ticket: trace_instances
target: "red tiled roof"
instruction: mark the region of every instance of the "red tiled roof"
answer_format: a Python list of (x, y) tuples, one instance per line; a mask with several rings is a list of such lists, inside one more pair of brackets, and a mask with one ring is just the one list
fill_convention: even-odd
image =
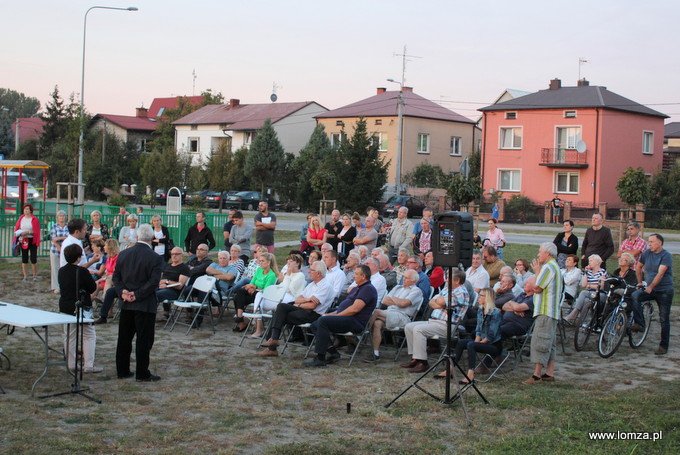
[[(154, 98), (148, 111), (148, 118), (157, 118), (159, 112), (163, 107), (165, 111), (169, 109), (174, 109), (178, 107), (178, 100), (183, 97), (176, 96), (178, 97)], [(200, 105), (203, 101), (203, 96), (186, 96), (190, 104), (195, 105)]]
[(110, 122), (127, 130), (150, 131), (154, 131), (158, 123), (147, 118), (132, 116), (128, 116), (105, 114), (98, 114), (92, 119), (92, 123), (99, 118), (103, 118)]
[[(318, 115), (314, 118), (370, 117), (385, 117), (398, 115), (398, 103), (399, 91), (386, 91), (376, 95), (348, 105)], [(474, 121), (454, 112), (410, 91), (403, 91), (404, 105), (403, 116), (414, 117), (474, 124)]]
[(273, 123), (291, 115), (310, 104), (315, 102), (306, 102), (284, 103), (254, 104), (240, 104), (234, 107), (227, 104), (219, 105), (207, 105), (173, 122), (173, 125), (222, 124), (227, 124), (230, 130), (254, 130), (259, 129), (267, 118), (270, 118)]
[[(36, 117), (32, 117), (28, 118), (20, 118), (16, 120), (19, 121), (19, 136), (20, 142), (30, 139), (38, 139), (42, 135), (45, 121), (40, 118)], [(15, 135), (16, 133), (16, 122), (12, 122), (12, 130)]]

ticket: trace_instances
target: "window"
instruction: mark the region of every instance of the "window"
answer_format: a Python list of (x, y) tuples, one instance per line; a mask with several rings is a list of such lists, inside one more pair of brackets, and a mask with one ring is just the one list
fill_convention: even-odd
[(375, 121), (375, 125), (382, 125), (382, 119), (376, 119)]
[(331, 146), (335, 147), (339, 147), (342, 141), (342, 140), (346, 139), (346, 135), (343, 131), (338, 133), (332, 133), (330, 134), (330, 138)]
[(462, 154), (462, 138), (460, 137), (453, 136), (451, 137), (450, 148), (450, 155), (453, 156), (461, 156)]
[(429, 153), (429, 149), (430, 143), (429, 138), (429, 134), (419, 133), (418, 136), (418, 148), (417, 153), (421, 153), (425, 154)]
[(192, 125), (191, 124), (190, 128), (193, 132), (194, 131), (198, 129), (198, 126), (196, 125)]
[(517, 112), (506, 112), (505, 115), (505, 119), (517, 119)]
[(255, 139), (257, 132), (255, 131), (246, 131), (244, 134), (244, 144), (251, 144), (254, 139)]
[(522, 127), (500, 127), (500, 149), (522, 149)]
[(146, 148), (147, 144), (147, 139), (140, 139), (139, 142), (138, 146), (138, 150), (142, 152), (146, 152), (147, 150)]
[(387, 133), (372, 133), (371, 138), (371, 145), (372, 145), (377, 142), (378, 146), (378, 150), (381, 152), (387, 152), (388, 141), (388, 137)]
[(188, 139), (189, 143), (189, 152), (192, 153), (198, 153), (199, 151), (199, 138), (190, 138)]
[(336, 122), (336, 126), (343, 126), (344, 128), (344, 122), (340, 120), (337, 120)]
[(652, 155), (653, 153), (653, 145), (654, 133), (651, 131), (643, 131), (642, 153)]
[(499, 191), (508, 191), (519, 192), (521, 187), (520, 185), (521, 171), (519, 170), (499, 170), (499, 183), (498, 187)]
[(555, 192), (560, 193), (566, 193), (577, 194), (579, 191), (579, 176), (578, 172), (556, 172), (555, 177)]
[(571, 110), (566, 110), (568, 111), (564, 111), (564, 118), (576, 118), (577, 116), (577, 111)]
[(557, 140), (556, 147), (559, 149), (575, 149), (577, 144), (581, 139), (581, 127), (557, 127)]

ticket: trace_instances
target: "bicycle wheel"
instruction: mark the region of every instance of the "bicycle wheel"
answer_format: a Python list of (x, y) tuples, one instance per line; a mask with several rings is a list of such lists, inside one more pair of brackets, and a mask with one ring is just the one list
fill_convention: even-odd
[(649, 332), (653, 316), (653, 306), (651, 302), (647, 301), (643, 303), (642, 311), (644, 318), (644, 328), (642, 332), (634, 332), (630, 329), (628, 330), (629, 342), (630, 346), (635, 349), (640, 347), (644, 342)]
[(584, 311), (583, 317), (579, 317), (577, 326), (574, 337), (574, 346), (576, 351), (581, 351), (587, 342), (591, 332), (597, 321), (597, 314), (593, 312), (591, 307), (589, 305)]
[(598, 346), (598, 354), (603, 358), (607, 358), (613, 355), (620, 345), (622, 341), (627, 328), (627, 318), (626, 313), (617, 309), (608, 317), (604, 324), (599, 337)]

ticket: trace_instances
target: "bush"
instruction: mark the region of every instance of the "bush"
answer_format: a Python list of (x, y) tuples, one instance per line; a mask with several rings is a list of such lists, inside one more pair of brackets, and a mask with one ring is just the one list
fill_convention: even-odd
[(507, 203), (505, 210), (505, 217), (504, 221), (510, 221), (523, 223), (528, 222), (536, 222), (540, 221), (540, 217), (536, 213), (536, 208), (528, 197), (520, 195), (513, 195)]
[(115, 206), (124, 207), (128, 205), (129, 204), (129, 200), (125, 197), (116, 192), (114, 192), (108, 199), (108, 205), (111, 206)]

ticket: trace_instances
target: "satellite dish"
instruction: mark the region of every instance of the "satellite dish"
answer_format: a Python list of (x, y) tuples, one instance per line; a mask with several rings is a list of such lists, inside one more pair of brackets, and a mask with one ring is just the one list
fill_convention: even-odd
[(272, 93), (270, 97), (270, 99), (272, 102), (276, 102), (277, 100), (278, 99), (276, 94), (274, 93)]
[(577, 143), (575, 149), (576, 147), (577, 152), (581, 154), (585, 153), (586, 149), (586, 145), (585, 141), (581, 140), (580, 139)]

